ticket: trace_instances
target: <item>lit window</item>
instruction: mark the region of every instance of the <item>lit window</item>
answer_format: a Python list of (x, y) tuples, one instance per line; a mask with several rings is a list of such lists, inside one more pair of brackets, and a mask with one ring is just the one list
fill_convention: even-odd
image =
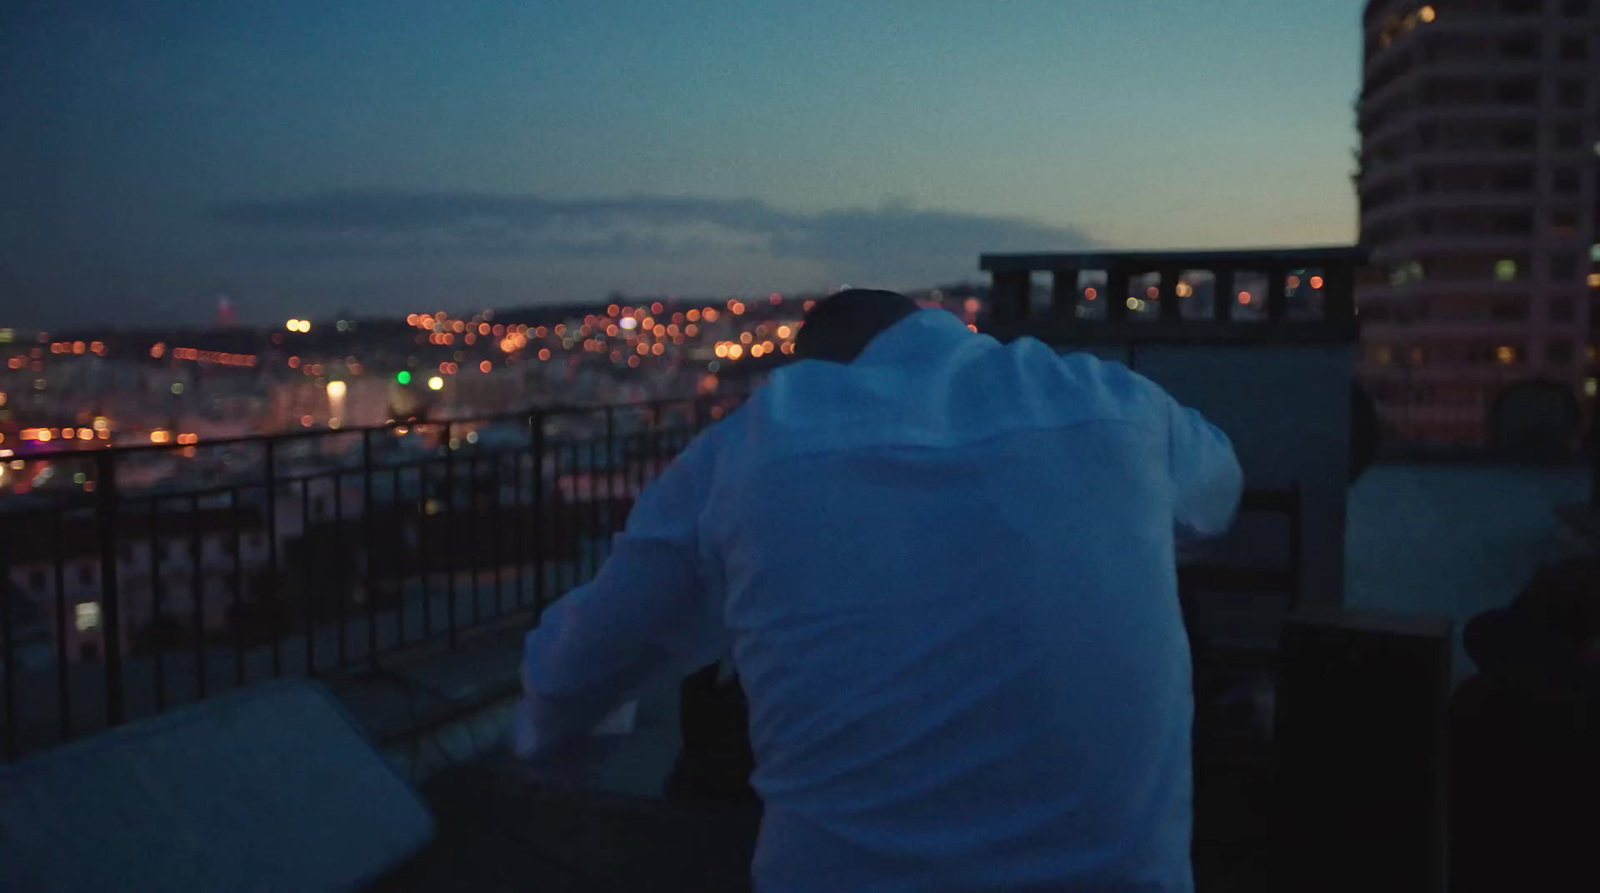
[(1516, 362), (1517, 358), (1517, 352), (1514, 347), (1502, 345), (1496, 348), (1495, 355), (1497, 362), (1508, 365)]
[(86, 602), (75, 605), (75, 627), (80, 632), (86, 632), (98, 628), (100, 624), (101, 614), (100, 605), (96, 602)]
[(1517, 278), (1518, 272), (1518, 264), (1513, 260), (1506, 259), (1497, 261), (1494, 268), (1495, 276), (1498, 281), (1506, 282), (1513, 281)]

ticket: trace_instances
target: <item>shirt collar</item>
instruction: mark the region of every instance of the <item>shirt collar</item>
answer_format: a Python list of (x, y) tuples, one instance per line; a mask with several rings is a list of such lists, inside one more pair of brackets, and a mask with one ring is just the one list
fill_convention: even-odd
[(952, 349), (974, 335), (961, 320), (950, 312), (940, 309), (922, 309), (902, 319), (873, 339), (852, 365), (861, 367), (889, 365), (927, 359), (930, 353), (943, 349)]

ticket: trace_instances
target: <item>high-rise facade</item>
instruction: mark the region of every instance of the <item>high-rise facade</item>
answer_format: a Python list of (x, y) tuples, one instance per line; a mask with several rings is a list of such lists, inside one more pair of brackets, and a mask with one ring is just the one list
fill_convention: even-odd
[(1544, 395), (1569, 393), (1585, 417), (1594, 396), (1600, 277), (1600, 0), (1371, 0), (1365, 8), (1363, 88), (1358, 106), (1361, 143), (1358, 174), (1361, 241), (1373, 251), (1357, 295), (1365, 335), (1361, 374), (1383, 417), (1402, 440), (1421, 444), (1474, 445), (1493, 440), (1510, 425), (1502, 397), (1518, 383), (1539, 382)]

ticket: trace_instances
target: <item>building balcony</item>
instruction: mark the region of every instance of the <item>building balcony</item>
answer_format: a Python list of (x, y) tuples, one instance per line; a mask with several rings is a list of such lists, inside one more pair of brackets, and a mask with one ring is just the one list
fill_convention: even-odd
[(1533, 147), (1507, 148), (1492, 146), (1453, 146), (1442, 143), (1426, 148), (1416, 148), (1388, 160), (1364, 163), (1363, 171), (1372, 173), (1377, 177), (1388, 178), (1431, 169), (1450, 169), (1466, 167), (1485, 168), (1503, 168), (1521, 165), (1529, 166), (1540, 162), (1540, 153)]
[(1426, 317), (1405, 323), (1370, 320), (1363, 322), (1363, 338), (1370, 343), (1380, 343), (1385, 341), (1414, 342), (1423, 339), (1431, 341), (1509, 342), (1526, 340), (1535, 328), (1543, 328), (1526, 319), (1442, 319), (1435, 317)]
[[(1493, 123), (1510, 122), (1534, 125), (1542, 120), (1544, 113), (1539, 107), (1519, 104), (1465, 104), (1457, 106), (1437, 105), (1420, 105), (1375, 127), (1362, 129), (1363, 144), (1381, 144), (1394, 138), (1414, 133), (1419, 125), (1428, 122), (1459, 121)], [(1506, 151), (1528, 151), (1533, 147), (1529, 145), (1506, 145)]]
[[(1421, 93), (1424, 85), (1436, 82), (1462, 81), (1475, 78), (1490, 86), (1512, 79), (1539, 79), (1549, 76), (1551, 69), (1543, 60), (1496, 58), (1492, 57), (1467, 60), (1419, 61), (1393, 77), (1378, 88), (1363, 95), (1361, 99), (1361, 118), (1364, 130), (1368, 118), (1390, 110), (1398, 104), (1402, 107), (1424, 107)], [(1503, 105), (1492, 99), (1483, 99), (1482, 104)]]
[[(1368, 202), (1363, 208), (1360, 219), (1365, 239), (1377, 246), (1436, 238), (1453, 238), (1476, 239), (1500, 238), (1501, 234), (1483, 231), (1454, 233), (1440, 231), (1426, 232), (1418, 228), (1424, 224), (1420, 220), (1402, 229), (1386, 227), (1390, 222), (1410, 223), (1410, 218), (1433, 217), (1435, 212), (1447, 212), (1439, 217), (1439, 226), (1458, 221), (1460, 212), (1524, 212), (1530, 220), (1532, 213), (1541, 203), (1541, 196), (1532, 190), (1465, 189), (1461, 190), (1436, 189), (1428, 192), (1412, 192), (1393, 197), (1375, 206)], [(1531, 237), (1531, 234), (1505, 234), (1508, 239)]]
[(1426, 234), (1409, 236), (1376, 246), (1371, 250), (1374, 264), (1409, 259), (1418, 255), (1437, 254), (1454, 254), (1501, 255), (1509, 257), (1526, 256), (1547, 241), (1535, 235), (1450, 235)]
[[(1362, 302), (1463, 297), (1507, 297), (1526, 296), (1535, 285), (1531, 279), (1525, 278), (1502, 281), (1488, 274), (1480, 278), (1458, 278), (1431, 276), (1421, 281), (1414, 281), (1399, 285), (1384, 283), (1363, 284), (1359, 286), (1358, 293)], [(1581, 282), (1574, 292), (1581, 293)]]

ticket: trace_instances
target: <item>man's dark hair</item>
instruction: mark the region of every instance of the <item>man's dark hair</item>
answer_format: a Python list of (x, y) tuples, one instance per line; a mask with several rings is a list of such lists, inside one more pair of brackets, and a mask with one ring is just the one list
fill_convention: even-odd
[(853, 362), (876, 336), (919, 309), (915, 302), (901, 294), (885, 290), (849, 289), (837, 293), (817, 303), (805, 316), (795, 341), (797, 358), (823, 360), (846, 364)]

